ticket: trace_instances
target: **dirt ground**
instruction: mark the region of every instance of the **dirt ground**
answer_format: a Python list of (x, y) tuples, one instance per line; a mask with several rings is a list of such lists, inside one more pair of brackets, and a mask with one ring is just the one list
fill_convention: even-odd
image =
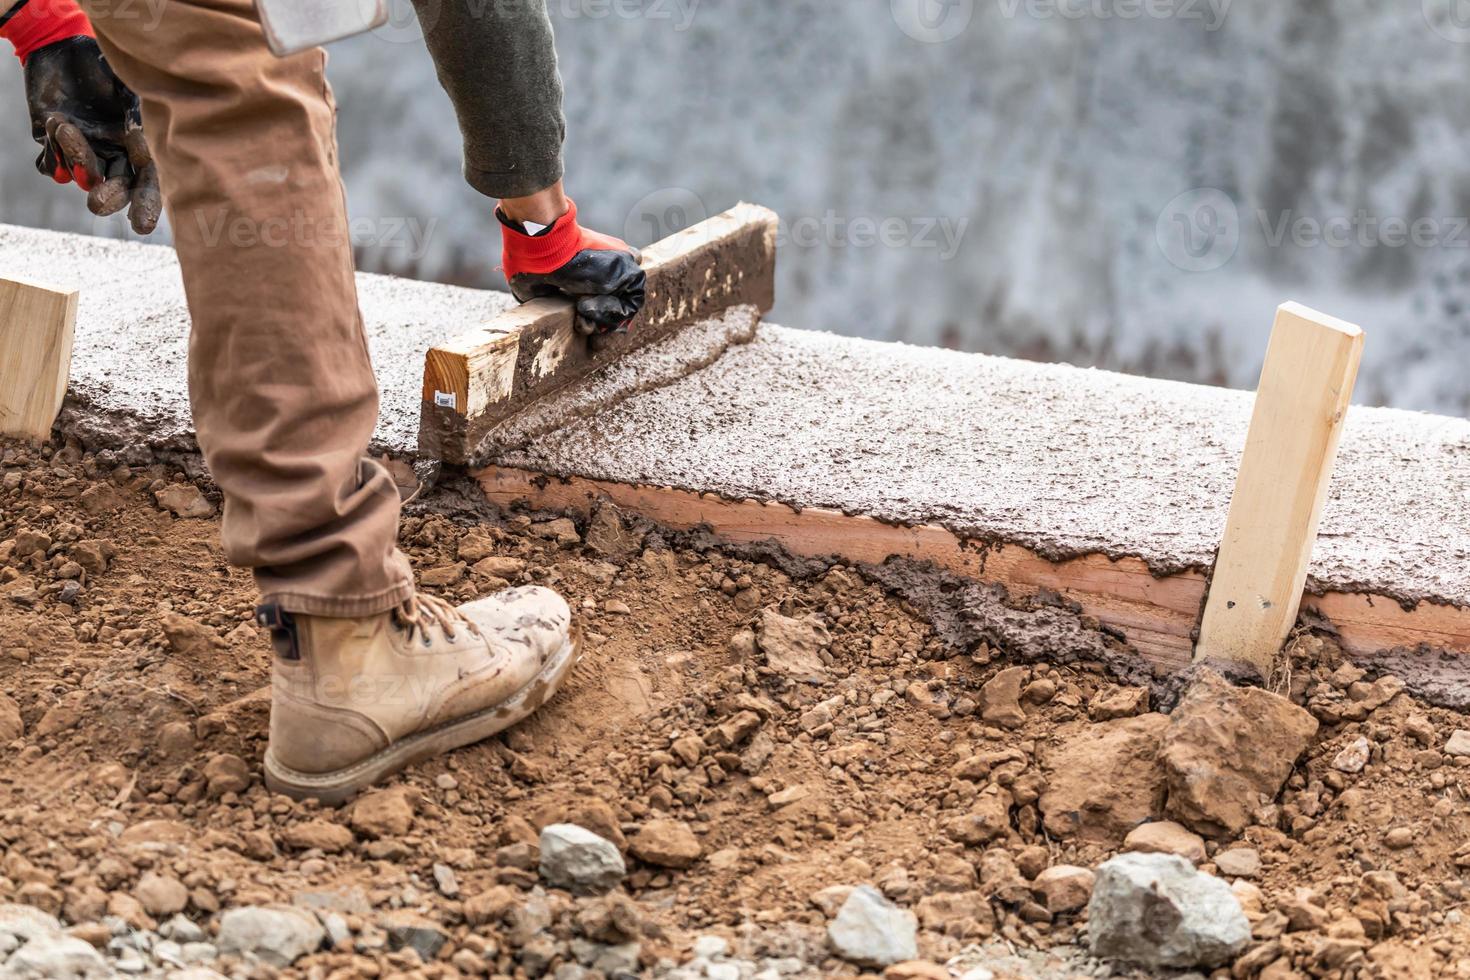
[[(1034, 881), (1050, 865), (1092, 867), (1119, 850), (1140, 772), (1146, 811), (1161, 806), (1150, 750), (1137, 760), (1097, 758), (1110, 733), (1147, 715), (1150, 691), (1122, 684), (1097, 661), (1023, 662), (1003, 637), (1028, 615), (1079, 619), (1062, 607), (1009, 608), (1006, 631), (969, 624), (996, 642), (967, 642), (857, 568), (819, 568), (725, 553), (694, 536), (673, 537), (605, 512), (589, 526), (553, 516), (454, 509), (451, 493), (412, 504), (400, 536), (430, 592), (462, 601), (510, 583), (544, 583), (569, 597), (586, 633), (586, 654), (567, 690), (521, 728), (406, 772), (369, 800), (330, 810), (269, 795), (259, 773), (268, 720), (269, 643), (252, 624), (252, 581), (222, 558), (214, 489), (168, 465), (129, 469), (80, 451), (0, 443), (0, 896), (53, 914), (122, 970), (200, 976), (376, 977), (697, 975), (838, 976), (864, 972), (827, 949), (826, 924), (849, 887), (868, 882), (919, 917), (921, 958), (985, 966), (996, 976), (1112, 975), (1085, 953), (1085, 911), (1054, 911)], [(1329, 635), (1298, 637), (1296, 664), (1278, 683), (1322, 723), (1278, 798), (1256, 802), (1245, 829), (1207, 842), (1199, 864), (1235, 882), (1256, 938), (1223, 978), (1470, 976), (1463, 862), (1470, 865), (1466, 758), (1444, 751), (1465, 720), (1344, 665)], [(291, 904), (317, 912), (335, 945), (280, 967), (226, 956), (183, 969), (148, 953), (185, 918), (199, 927), (200, 957), (230, 908)], [(578, 897), (546, 886), (537, 873), (538, 828), (576, 822), (624, 848), (629, 875), (609, 897)], [(1043, 809), (1066, 791), (1090, 794), (1083, 827), (1068, 830)], [(683, 842), (692, 832), (698, 856), (665, 853), (649, 824)], [(1220, 851), (1244, 849), (1260, 858), (1225, 863)], [(889, 976), (948, 976), (916, 965)]]

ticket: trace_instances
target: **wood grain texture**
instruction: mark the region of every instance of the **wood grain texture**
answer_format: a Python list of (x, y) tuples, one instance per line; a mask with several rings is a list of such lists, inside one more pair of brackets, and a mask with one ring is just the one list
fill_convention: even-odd
[(1195, 652), (1196, 659), (1221, 659), (1253, 664), (1265, 677), (1296, 621), (1322, 510), (1329, 488), (1341, 434), (1362, 355), (1363, 333), (1358, 327), (1292, 302), (1279, 308), (1266, 355), (1244, 451)]
[(626, 333), (600, 338), (597, 350), (576, 330), (574, 304), (562, 299), (537, 299), (501, 314), (481, 328), (429, 349), (425, 361), (419, 445), (421, 455), (459, 464), (471, 463), (488, 431), (530, 403), (592, 373), (621, 356), (673, 334), (684, 326), (715, 316), (734, 305), (752, 305), (764, 313), (773, 305), (777, 216), (757, 205), (742, 204), (644, 249), (642, 263), (647, 275), (646, 304)]
[[(515, 468), (487, 467), (473, 473), (489, 500), (504, 508), (523, 501), (533, 508), (587, 515), (602, 498), (676, 530), (705, 526), (721, 540), (742, 544), (772, 541), (800, 557), (836, 557), (847, 562), (876, 564), (895, 556), (931, 562), (965, 577), (1002, 584), (1015, 595), (1028, 596), (1046, 588), (1080, 604), (1084, 613), (1117, 630), (1158, 671), (1166, 673), (1188, 666), (1207, 585), (1204, 575), (1195, 571), (1156, 577), (1142, 560), (1091, 554), (1056, 563), (1022, 546), (971, 541), (938, 526), (901, 526), (818, 508), (793, 509), (783, 504), (725, 498), (673, 489), (575, 478), (557, 478)], [(1364, 657), (1387, 649), (1424, 647), (1453, 654), (1470, 654), (1470, 610), (1423, 602), (1411, 611), (1379, 595), (1331, 593), (1306, 596), (1306, 603), (1333, 623), (1348, 654)]]
[(43, 441), (48, 437), (67, 390), (78, 300), (78, 293), (13, 279), (0, 279), (0, 434)]

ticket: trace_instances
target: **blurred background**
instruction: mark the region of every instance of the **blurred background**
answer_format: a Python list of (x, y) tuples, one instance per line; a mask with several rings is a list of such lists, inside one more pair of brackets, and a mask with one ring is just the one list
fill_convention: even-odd
[[(1253, 388), (1276, 304), (1291, 298), (1364, 325), (1369, 337), (1358, 401), (1461, 414), (1470, 409), (1470, 0), (776, 0), (550, 0), (568, 98), (567, 183), (588, 224), (644, 244), (743, 199), (771, 206), (783, 217), (779, 304), (769, 319), (789, 326), (1093, 366), (1186, 380)], [(394, 20), (374, 34), (333, 45), (330, 73), (340, 104), (339, 138), (361, 268), (500, 288), (492, 207), (460, 181), (460, 140), (407, 0), (394, 0)], [(0, 58), (0, 220), (119, 237), (130, 234), (123, 218), (92, 219), (75, 192), (36, 177), (16, 65)]]

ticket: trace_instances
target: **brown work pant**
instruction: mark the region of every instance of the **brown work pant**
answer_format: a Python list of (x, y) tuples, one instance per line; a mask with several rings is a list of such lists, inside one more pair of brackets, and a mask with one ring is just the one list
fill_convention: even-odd
[(136, 6), (84, 0), (107, 58), (142, 100), (144, 127), (156, 156), (193, 324), (189, 356), (190, 396), (199, 444), (224, 497), (223, 544), (230, 563), (254, 568), (263, 597), (297, 613), (356, 617), (386, 610), (410, 597), (414, 585), (407, 560), (395, 547), (400, 504), (394, 480), (365, 454), (377, 418), (378, 398), (357, 301), (344, 195), (338, 174), (333, 105), (320, 50), (278, 60), (267, 50), (251, 0), (169, 0), (156, 23)]

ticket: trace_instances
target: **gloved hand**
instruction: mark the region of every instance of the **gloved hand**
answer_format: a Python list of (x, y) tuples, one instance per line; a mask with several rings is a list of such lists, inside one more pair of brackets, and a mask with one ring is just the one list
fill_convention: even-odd
[(522, 224), (506, 218), (498, 207), (496, 213), (503, 227), (503, 268), (513, 294), (521, 302), (548, 296), (564, 296), (575, 300), (578, 327), (585, 335), (627, 331), (628, 324), (644, 305), (646, 278), (638, 251), (619, 239), (583, 229), (577, 223), (576, 205), (568, 198), (569, 210), (550, 226), (532, 236)]
[(138, 97), (114, 75), (99, 47), (84, 13), (69, 0), (22, 0), (22, 5), (12, 10), (0, 33), (12, 42), (22, 63), (33, 138), (43, 148), (36, 161), (37, 169), (60, 184), (75, 181), (88, 195), (88, 207), (95, 215), (110, 215), (130, 204), (130, 223), (137, 234), (149, 234), (156, 226), (162, 209), (157, 172), (142, 131)]

